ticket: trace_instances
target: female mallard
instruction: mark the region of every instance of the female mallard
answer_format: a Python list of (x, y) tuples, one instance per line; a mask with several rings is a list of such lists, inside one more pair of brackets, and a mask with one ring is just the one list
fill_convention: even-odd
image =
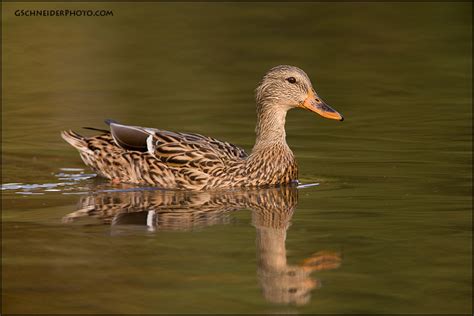
[(111, 120), (106, 121), (110, 126), (110, 131), (104, 131), (102, 135), (86, 138), (72, 131), (62, 131), (62, 137), (79, 151), (84, 162), (100, 175), (115, 182), (122, 182), (151, 185), (169, 189), (180, 189), (201, 190), (217, 188), (248, 187), (288, 184), (297, 181), (298, 175), (297, 164), (293, 154), (286, 142), (285, 125), (286, 112), (293, 108), (303, 108), (319, 114), (323, 117), (343, 121), (342, 115), (324, 103), (317, 95), (306, 73), (297, 67), (282, 65), (270, 69), (256, 90), (257, 115), (256, 142), (249, 156), (243, 149), (229, 143), (197, 134), (172, 132), (157, 129), (123, 125)]

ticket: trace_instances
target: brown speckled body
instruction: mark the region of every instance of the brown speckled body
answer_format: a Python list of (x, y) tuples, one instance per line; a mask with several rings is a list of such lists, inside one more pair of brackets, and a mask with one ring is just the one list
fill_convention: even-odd
[(242, 149), (227, 143), (214, 141), (213, 145), (207, 140), (200, 139), (193, 141), (186, 140), (186, 134), (167, 132), (165, 144), (158, 131), (155, 135), (163, 145), (157, 147), (154, 155), (137, 151), (126, 150), (117, 145), (110, 133), (83, 139), (72, 131), (62, 133), (64, 138), (76, 143), (79, 149), (81, 157), (85, 163), (101, 176), (110, 179), (119, 179), (123, 182), (156, 186), (168, 189), (204, 190), (218, 188), (241, 187), (268, 186), (289, 183), (297, 179), (297, 167), (293, 155), (286, 144), (273, 144), (266, 149), (248, 156)]

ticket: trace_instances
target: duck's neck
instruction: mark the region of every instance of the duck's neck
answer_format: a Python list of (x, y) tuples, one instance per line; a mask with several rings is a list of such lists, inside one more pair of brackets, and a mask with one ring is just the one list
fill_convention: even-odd
[(286, 145), (285, 121), (287, 110), (281, 107), (275, 106), (270, 106), (266, 104), (259, 104), (257, 108), (256, 142), (254, 146), (253, 151), (261, 150), (267, 148), (268, 146), (272, 146), (280, 144), (282, 145)]

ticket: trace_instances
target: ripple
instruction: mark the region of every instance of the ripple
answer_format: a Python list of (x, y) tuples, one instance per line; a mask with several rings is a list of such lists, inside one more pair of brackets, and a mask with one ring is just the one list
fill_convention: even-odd
[(80, 168), (60, 168), (61, 171), (78, 171), (83, 172), (84, 169)]
[(73, 180), (78, 181), (93, 178), (97, 175), (95, 174), (86, 174), (83, 172), (78, 173), (80, 174), (71, 174), (62, 172), (54, 175), (60, 180)]
[[(145, 191), (166, 190), (158, 187), (149, 187), (130, 185), (124, 185), (124, 187), (118, 188), (107, 185), (105, 187), (94, 185), (90, 182), (86, 182), (85, 185), (78, 185), (82, 182), (96, 177), (96, 174), (85, 173), (83, 168), (59, 168), (59, 172), (53, 174), (59, 182), (37, 184), (17, 183), (18, 182), (1, 184), (0, 187), (2, 191), (13, 191), (12, 193), (24, 195), (41, 195), (47, 193), (56, 193), (58, 192), (64, 195), (88, 194), (94, 191), (103, 193), (122, 192)], [(298, 189), (302, 189), (317, 186), (319, 186), (319, 183), (302, 183), (298, 181), (296, 184)]]
[(84, 169), (78, 168), (59, 168), (61, 172), (54, 174), (59, 182), (45, 183), (40, 184), (14, 183), (6, 183), (1, 185), (1, 191), (16, 191), (15, 194), (30, 195), (38, 195), (45, 194), (45, 192), (59, 192), (70, 191), (80, 189), (85, 189), (82, 187), (78, 188), (77, 186), (78, 182), (90, 179), (96, 177), (96, 174), (90, 174), (84, 173)]
[(298, 189), (306, 188), (311, 187), (318, 186), (321, 184), (317, 183), (311, 183), (305, 184), (299, 183), (297, 186)]
[(54, 188), (60, 186), (69, 185), (73, 183), (54, 183), (36, 184), (32, 184), (12, 183), (8, 183), (6, 184), (2, 184), (1, 189), (2, 190), (32, 190), (45, 188), (48, 189)]
[(15, 192), (16, 194), (31, 195), (42, 195), (45, 193), (39, 192)]

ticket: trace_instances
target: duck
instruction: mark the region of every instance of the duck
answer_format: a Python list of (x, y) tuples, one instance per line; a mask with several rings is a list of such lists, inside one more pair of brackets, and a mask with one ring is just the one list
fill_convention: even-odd
[(285, 123), (287, 112), (295, 108), (301, 108), (316, 113), (325, 118), (341, 121), (345, 120), (342, 115), (323, 101), (315, 91), (307, 74), (296, 66), (280, 65), (270, 69), (264, 76), (255, 91), (257, 120), (256, 125), (256, 141), (250, 153), (235, 145), (215, 138), (194, 133), (176, 132), (154, 128), (126, 125), (110, 119), (105, 121), (110, 129), (87, 128), (100, 131), (99, 135), (88, 137), (83, 136), (71, 130), (62, 131), (61, 135), (64, 140), (77, 149), (84, 163), (100, 176), (110, 180), (114, 183), (125, 183), (150, 186), (175, 190), (204, 190), (280, 186), (298, 182), (298, 166), (294, 155), (286, 141)]

